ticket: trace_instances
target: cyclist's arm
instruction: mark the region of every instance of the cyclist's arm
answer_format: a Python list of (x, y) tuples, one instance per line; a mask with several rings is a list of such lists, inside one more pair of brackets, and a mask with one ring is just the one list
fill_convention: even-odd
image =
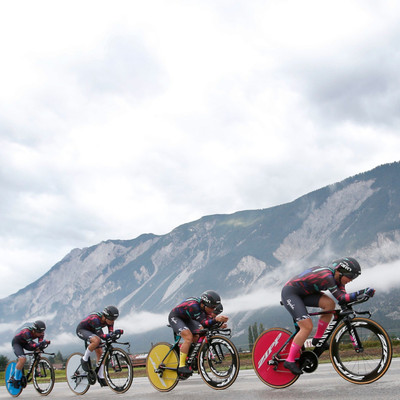
[(110, 334), (114, 332), (114, 324), (110, 324), (112, 325), (107, 325), (109, 335)]
[(39, 348), (40, 344), (39, 342), (35, 342), (30, 332), (28, 332), (24, 335), (24, 339), (26, 343), (26, 346), (23, 346), (28, 350), (34, 350), (38, 348)]
[(335, 286), (330, 288), (329, 289), (333, 296), (337, 299), (339, 304), (341, 304), (355, 301), (356, 300), (358, 295), (364, 292), (364, 290), (355, 292), (349, 293), (346, 292), (343, 286), (339, 286)]
[(105, 334), (103, 331), (103, 328), (99, 319), (94, 319), (91, 323), (90, 325), (92, 326), (93, 332), (103, 340), (106, 340), (110, 338), (110, 331), (109, 329), (109, 333)]
[(212, 327), (216, 325), (222, 325), (223, 323), (228, 321), (228, 317), (220, 315), (217, 316), (213, 318), (208, 318), (210, 317), (206, 314), (203, 315), (204, 319), (198, 321), (202, 324), (203, 327), (208, 328)]

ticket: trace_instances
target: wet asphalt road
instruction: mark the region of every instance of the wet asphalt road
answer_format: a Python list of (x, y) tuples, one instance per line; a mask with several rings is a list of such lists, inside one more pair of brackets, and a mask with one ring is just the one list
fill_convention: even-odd
[[(203, 400), (210, 398), (235, 400), (260, 399), (270, 400), (279, 399), (289, 400), (310, 399), (338, 399), (342, 400), (357, 399), (380, 399), (400, 399), (400, 358), (394, 358), (388, 371), (379, 381), (366, 385), (358, 385), (347, 382), (336, 373), (330, 364), (321, 364), (314, 373), (302, 375), (292, 386), (285, 389), (272, 389), (261, 382), (256, 375), (253, 370), (240, 370), (237, 380), (229, 389), (218, 391), (209, 388), (197, 374), (186, 381), (181, 382), (169, 393), (159, 393), (151, 386), (146, 377), (142, 378), (135, 378), (132, 387), (124, 394), (116, 394), (108, 388), (101, 388), (97, 385), (91, 387), (85, 395), (77, 396), (71, 391), (66, 383), (56, 383), (54, 390), (45, 398), (58, 400), (75, 399), (93, 400), (118, 399), (141, 399), (158, 400), (162, 399)], [(38, 399), (43, 398), (30, 385), (20, 394), (19, 399)], [(0, 399), (12, 399), (3, 385), (0, 389)]]

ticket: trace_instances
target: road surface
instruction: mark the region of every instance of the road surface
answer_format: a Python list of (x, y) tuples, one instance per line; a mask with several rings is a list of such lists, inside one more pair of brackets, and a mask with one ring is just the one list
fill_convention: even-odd
[[(253, 370), (241, 370), (235, 383), (229, 389), (217, 391), (208, 387), (197, 374), (186, 381), (181, 382), (169, 393), (158, 393), (150, 384), (147, 378), (135, 378), (132, 387), (124, 394), (116, 394), (108, 388), (102, 388), (98, 385), (92, 386), (84, 396), (77, 396), (71, 391), (66, 383), (56, 383), (54, 389), (46, 398), (59, 400), (74, 399), (91, 400), (122, 399), (158, 400), (162, 399), (185, 400), (205, 400), (211, 396), (216, 399), (243, 400), (273, 400), (277, 399), (288, 400), (313, 399), (323, 400), (330, 399), (350, 400), (355, 399), (360, 400), (372, 399), (376, 400), (391, 399), (400, 400), (400, 358), (394, 358), (388, 371), (379, 381), (366, 385), (358, 385), (347, 382), (336, 373), (331, 364), (321, 364), (314, 373), (302, 375), (293, 385), (285, 389), (272, 389), (261, 382), (256, 375)], [(38, 399), (43, 398), (33, 388), (31, 384), (21, 394), (19, 399)], [(0, 389), (0, 399), (10, 399), (11, 397), (3, 385)]]

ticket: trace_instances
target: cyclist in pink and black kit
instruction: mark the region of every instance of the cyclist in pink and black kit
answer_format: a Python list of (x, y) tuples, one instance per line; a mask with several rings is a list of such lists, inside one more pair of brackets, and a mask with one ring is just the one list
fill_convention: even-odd
[[(313, 326), (312, 321), (309, 315), (306, 307), (318, 307), (325, 311), (333, 310), (335, 306), (334, 300), (320, 291), (330, 291), (340, 304), (354, 301), (360, 296), (367, 296), (372, 297), (376, 291), (372, 288), (368, 288), (352, 293), (346, 293), (345, 289), (345, 285), (357, 277), (361, 274), (361, 267), (355, 258), (347, 257), (333, 261), (329, 266), (318, 266), (310, 268), (289, 280), (282, 289), (282, 303), (291, 315), (298, 325), (300, 329), (294, 338), (287, 358), (283, 365), (296, 375), (303, 373), (295, 361), (305, 341), (311, 333)], [(331, 319), (332, 314), (322, 314), (319, 320), (316, 333), (312, 341), (314, 346), (322, 336)]]
[[(90, 368), (90, 356), (94, 350), (96, 352), (97, 362), (101, 358), (102, 350), (99, 346), (102, 340), (106, 340), (112, 337), (113, 333), (118, 334), (123, 334), (123, 330), (118, 330), (114, 331), (114, 321), (119, 317), (119, 310), (114, 306), (106, 306), (103, 312), (93, 313), (80, 322), (76, 329), (77, 336), (85, 341), (85, 345), (87, 346), (85, 353), (81, 360), (81, 364), (83, 369), (88, 372)], [(99, 370), (97, 379), (101, 386), (108, 386), (104, 378), (104, 365), (102, 364)], [(108, 329), (108, 333), (106, 334), (102, 331), (106, 326)]]
[(184, 341), (181, 346), (180, 351), (180, 360), (178, 372), (182, 374), (191, 374), (192, 370), (186, 365), (186, 359), (190, 349), (190, 345), (198, 340), (198, 331), (204, 328), (208, 328), (220, 323), (224, 323), (228, 321), (228, 317), (221, 315), (212, 316), (213, 311), (222, 304), (220, 297), (215, 291), (209, 290), (203, 293), (200, 298), (189, 298), (174, 308), (170, 313), (168, 319), (171, 327), (176, 335), (180, 335)]
[[(22, 370), (26, 360), (24, 349), (29, 351), (33, 351), (44, 348), (51, 343), (50, 341), (44, 340), (44, 333), (46, 329), (45, 322), (38, 320), (32, 323), (27, 323), (14, 337), (12, 341), (12, 347), (17, 359), (16, 368), (12, 380), (15, 388), (19, 388), (21, 383), (22, 374)], [(37, 338), (38, 342), (34, 342)]]

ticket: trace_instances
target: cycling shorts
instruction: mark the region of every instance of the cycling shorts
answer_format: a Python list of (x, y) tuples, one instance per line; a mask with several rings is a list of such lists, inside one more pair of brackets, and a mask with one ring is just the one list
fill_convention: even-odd
[(292, 286), (284, 286), (282, 290), (281, 297), (282, 302), (284, 306), (291, 315), (296, 322), (309, 318), (310, 318), (306, 307), (319, 307), (319, 301), (323, 293), (317, 293), (306, 295), (301, 295), (297, 292), (297, 288)]
[(198, 332), (199, 330), (203, 329), (202, 325), (197, 321), (190, 319), (185, 320), (171, 313), (168, 318), (169, 323), (173, 330), (173, 331), (176, 335), (180, 335), (183, 330), (189, 330), (194, 334)]
[(76, 328), (76, 333), (79, 338), (85, 341), (86, 346), (89, 345), (91, 336), (92, 337), (97, 335), (96, 334), (86, 329), (79, 329), (79, 325), (77, 329)]
[(14, 353), (18, 359), (20, 357), (25, 357), (25, 354), (24, 349), (31, 351), (35, 350), (35, 347), (32, 346), (28, 344), (24, 345), (24, 346), (22, 345), (14, 338), (12, 342), (12, 346)]

